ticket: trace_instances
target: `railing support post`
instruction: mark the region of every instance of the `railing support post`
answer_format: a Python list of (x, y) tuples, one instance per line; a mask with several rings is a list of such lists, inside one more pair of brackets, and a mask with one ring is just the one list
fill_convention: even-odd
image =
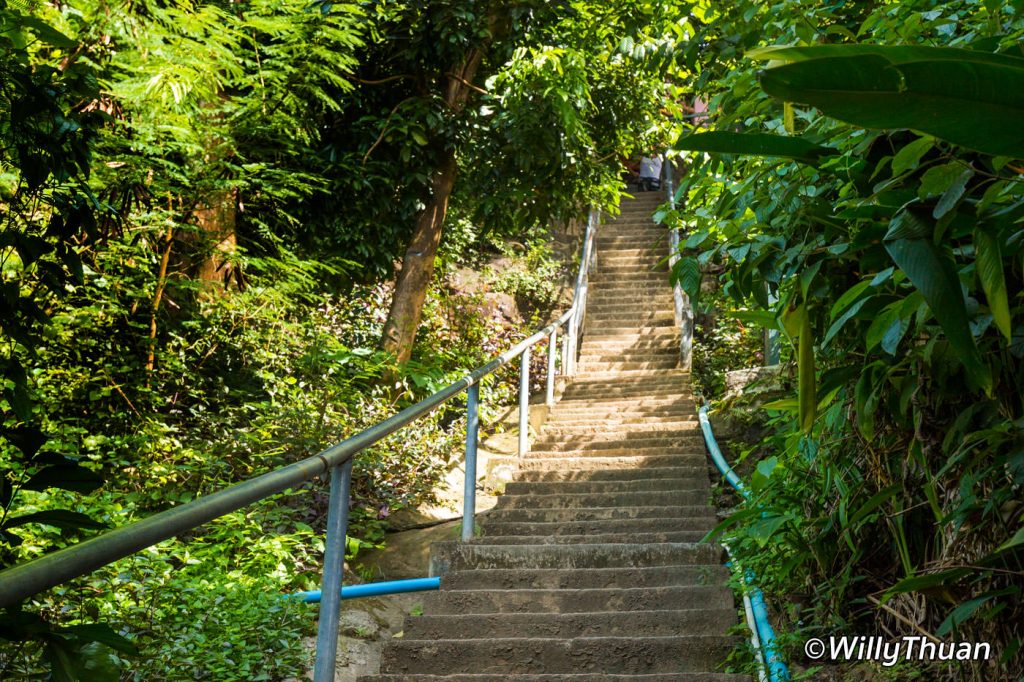
[(477, 450), (479, 427), (479, 383), (475, 383), (467, 390), (467, 417), (465, 457), (465, 474), (463, 516), (461, 538), (464, 543), (472, 539), (475, 528), (475, 503), (477, 459)]
[(344, 565), (352, 467), (352, 459), (332, 468), (331, 477), (326, 539), (314, 676), (314, 682), (334, 682), (341, 601), (342, 576)]
[(531, 350), (528, 346), (521, 355), (520, 368), (519, 407), (519, 424), (518, 453), (520, 458), (524, 457), (528, 450), (529, 408), (529, 387), (530, 355)]
[(557, 335), (558, 329), (556, 325), (549, 336), (548, 345), (547, 371), (546, 384), (546, 404), (550, 409), (554, 404), (554, 393), (556, 365)]

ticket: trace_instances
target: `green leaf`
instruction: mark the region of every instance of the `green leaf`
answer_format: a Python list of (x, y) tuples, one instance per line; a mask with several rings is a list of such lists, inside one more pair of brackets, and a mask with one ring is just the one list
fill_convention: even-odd
[(969, 168), (960, 173), (957, 177), (944, 192), (933, 211), (933, 217), (938, 220), (946, 215), (953, 210), (963, 196), (965, 192), (967, 184), (974, 174), (973, 169)]
[(86, 624), (70, 626), (61, 631), (68, 634), (83, 642), (97, 642), (120, 652), (133, 655), (137, 655), (139, 651), (135, 644), (117, 633), (108, 625), (100, 623), (101, 624)]
[(845, 58), (869, 55), (879, 56), (894, 64), (909, 62), (950, 60), (994, 64), (1024, 69), (1024, 59), (1003, 54), (958, 48), (907, 45), (903, 46), (862, 44), (843, 44), (837, 45), (792, 46), (769, 46), (748, 51), (745, 56), (752, 59), (763, 60), (802, 61), (826, 58)]
[(922, 137), (905, 146), (897, 152), (892, 162), (892, 167), (893, 175), (899, 175), (906, 171), (916, 168), (919, 164), (921, 158), (934, 147), (934, 140), (928, 137)]
[(984, 228), (978, 226), (974, 233), (974, 243), (976, 254), (976, 270), (987, 300), (994, 324), (1002, 333), (1008, 342), (1012, 340), (1012, 324), (1002, 256), (997, 238)]
[(962, 364), (977, 384), (987, 392), (991, 391), (992, 379), (989, 369), (984, 363), (973, 338), (957, 272), (951, 259), (928, 239), (897, 239), (886, 242), (885, 247), (897, 266), (901, 268), (924, 298)]
[(103, 529), (107, 525), (97, 521), (82, 513), (59, 509), (57, 510), (48, 510), (19, 516), (9, 519), (2, 527), (7, 528), (36, 523), (64, 529)]
[(911, 592), (917, 592), (941, 586), (946, 587), (951, 586), (964, 577), (972, 573), (974, 569), (964, 568), (955, 568), (919, 576), (908, 577), (901, 580), (886, 591), (882, 599), (883, 604), (896, 594)]
[(995, 595), (986, 595), (965, 602), (954, 608), (936, 631), (936, 636), (940, 637), (944, 637), (961, 624), (967, 620), (980, 608), (991, 599)]
[(765, 547), (771, 539), (785, 523), (792, 519), (791, 515), (785, 515), (769, 514), (748, 526), (747, 533), (751, 538), (755, 540), (760, 547)]
[(816, 375), (812, 327), (809, 314), (805, 312), (801, 322), (798, 346), (798, 375), (799, 397), (799, 423), (804, 433), (810, 433), (814, 424), (817, 406)]
[(27, 490), (42, 491), (52, 487), (81, 493), (88, 493), (103, 485), (103, 478), (95, 472), (75, 464), (62, 464), (44, 468), (32, 476), (22, 487)]
[(854, 527), (869, 514), (879, 507), (901, 490), (900, 485), (893, 485), (877, 493), (870, 498), (850, 517), (849, 524)]
[(906, 62), (892, 62), (883, 49), (847, 57), (825, 57), (796, 62), (763, 71), (760, 84), (767, 93), (781, 100), (805, 103), (816, 107), (825, 114), (858, 126), (873, 129), (909, 128), (983, 153), (1024, 157), (1024, 127), (1018, 124), (1024, 117), (1024, 60), (993, 61), (963, 58), (945, 58)]
[(1024, 544), (1024, 527), (1023, 527), (1017, 531), (1014, 536), (999, 546), (996, 551), (999, 552)]
[(944, 194), (953, 183), (962, 173), (964, 169), (962, 164), (957, 162), (952, 162), (942, 165), (931, 167), (923, 174), (918, 192), (920, 198), (927, 199)]
[(698, 259), (688, 256), (679, 259), (676, 263), (673, 269), (673, 281), (679, 283), (682, 288), (691, 300), (691, 303), (695, 306), (699, 296), (701, 284), (701, 273)]
[(38, 18), (24, 15), (18, 15), (17, 22), (28, 28), (42, 41), (52, 46), (66, 49), (70, 49), (77, 46), (77, 42)]
[(800, 138), (760, 133), (738, 133), (723, 131), (712, 131), (681, 136), (672, 149), (684, 151), (698, 151), (712, 153), (783, 157), (790, 158), (807, 163), (816, 163), (822, 156), (839, 153), (835, 149), (818, 145)]

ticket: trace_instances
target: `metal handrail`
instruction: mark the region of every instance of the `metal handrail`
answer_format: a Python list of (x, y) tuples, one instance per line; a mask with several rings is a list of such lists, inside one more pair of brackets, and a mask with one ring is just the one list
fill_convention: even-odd
[(387, 419), (312, 456), (200, 498), (0, 572), (0, 608), (12, 606), (33, 595), (200, 526), (215, 519), (330, 472), (331, 478), (316, 660), (314, 671), (314, 682), (330, 682), (334, 676), (340, 611), (342, 571), (347, 527), (352, 461), (356, 454), (439, 407), (465, 390), (467, 394), (467, 432), (462, 540), (472, 539), (475, 517), (476, 459), (479, 421), (479, 387), (481, 380), (521, 355), (520, 400), (520, 457), (526, 454), (528, 442), (529, 349), (546, 338), (549, 344), (546, 401), (553, 402), (555, 345), (559, 327), (568, 327), (563, 339), (563, 373), (574, 375), (585, 314), (589, 271), (595, 262), (594, 239), (599, 213), (591, 209), (581, 255), (580, 267), (571, 307), (554, 322), (452, 384)]
[[(674, 312), (676, 324), (681, 331), (680, 344), (680, 364), (685, 370), (690, 370), (692, 366), (692, 353), (694, 317), (691, 300), (679, 283), (675, 282), (673, 286)], [(663, 173), (669, 202), (672, 210), (676, 209), (673, 171), (667, 155), (663, 155)], [(670, 271), (674, 269), (680, 257), (680, 238), (678, 228), (674, 227), (670, 230), (668, 242), (669, 248), (669, 263)]]

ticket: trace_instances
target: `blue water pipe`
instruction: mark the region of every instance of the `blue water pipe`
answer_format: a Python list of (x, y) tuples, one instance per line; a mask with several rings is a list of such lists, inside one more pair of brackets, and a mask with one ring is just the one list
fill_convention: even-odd
[[(755, 577), (752, 571), (742, 571), (746, 591), (750, 600), (758, 637), (762, 647), (771, 682), (787, 682), (791, 679), (789, 672), (777, 649), (775, 632), (768, 619), (767, 611), (762, 592), (754, 584)], [(714, 436), (708, 416), (709, 405), (705, 404), (698, 411), (699, 420), (707, 448), (714, 463), (727, 482), (747, 500), (750, 496), (749, 491), (725, 459)]]
[[(440, 577), (426, 577), (420, 578), (345, 586), (341, 588), (341, 599), (344, 600), (357, 598), (435, 590), (440, 588)], [(300, 592), (289, 595), (291, 598), (298, 599), (306, 603), (318, 603), (321, 599), (321, 590)]]

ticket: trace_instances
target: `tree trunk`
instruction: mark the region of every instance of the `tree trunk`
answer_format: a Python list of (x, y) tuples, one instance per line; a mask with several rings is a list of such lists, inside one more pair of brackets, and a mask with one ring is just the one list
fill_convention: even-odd
[(384, 328), (383, 349), (394, 355), (398, 364), (403, 364), (409, 360), (416, 332), (418, 328), (427, 291), (432, 279), (436, 254), (441, 240), (446, 212), (457, 170), (457, 164), (453, 150), (447, 150), (431, 182), (432, 196), (424, 211), (419, 215), (413, 235), (402, 262), (387, 321)]
[[(438, 166), (431, 181), (431, 194), (424, 209), (417, 218), (415, 229), (398, 275), (389, 314), (383, 330), (382, 348), (394, 356), (399, 365), (406, 363), (410, 358), (426, 295), (433, 276), (435, 258), (441, 239), (448, 205), (458, 168), (454, 147), (448, 144), (441, 155)], [(461, 111), (474, 87), (472, 83), (483, 56), (482, 50), (476, 49), (470, 51), (462, 65), (448, 73), (445, 102), (454, 113)]]
[(204, 292), (222, 290), (218, 283), (226, 289), (232, 277), (238, 277), (229, 261), (236, 251), (237, 244), (236, 229), (237, 205), (237, 191), (232, 189), (216, 191), (205, 197), (204, 205), (193, 210), (193, 216), (198, 229), (192, 239), (193, 259), (189, 269), (192, 277), (204, 285)]

